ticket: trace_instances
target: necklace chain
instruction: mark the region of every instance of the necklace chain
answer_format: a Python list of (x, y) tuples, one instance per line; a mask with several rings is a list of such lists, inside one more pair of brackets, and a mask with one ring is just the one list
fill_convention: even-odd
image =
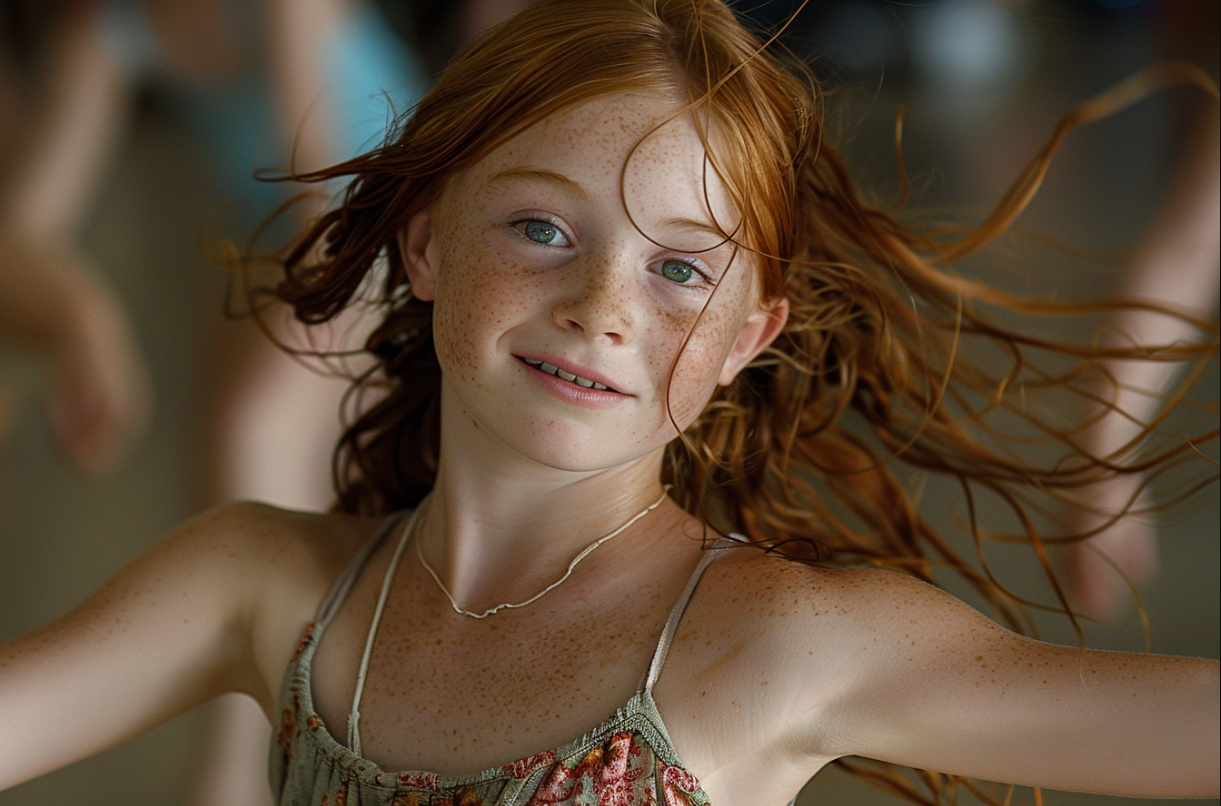
[[(516, 603), (501, 603), (479, 614), (462, 608), (432, 567), (423, 556), (418, 535), (415, 543), (417, 556), (421, 564), (448, 599), (455, 613), (477, 619), (486, 618), (502, 610), (520, 608), (531, 604), (560, 585), (569, 578), (578, 564), (594, 550), (622, 532), (662, 504), (668, 493), (671, 485), (666, 485), (661, 497), (613, 531), (589, 544), (571, 561), (565, 573), (557, 580), (529, 599)], [(422, 525), (424, 519), (419, 517), (412, 526), (414, 532), (418, 532)]]

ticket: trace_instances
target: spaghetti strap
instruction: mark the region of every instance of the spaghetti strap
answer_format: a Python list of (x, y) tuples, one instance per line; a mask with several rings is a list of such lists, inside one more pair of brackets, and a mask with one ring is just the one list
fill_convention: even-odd
[(661, 673), (673, 639), (684, 612), (702, 576), (710, 564), (718, 558), (723, 550), (738, 542), (747, 542), (744, 536), (735, 533), (718, 539), (714, 545), (706, 549), (669, 616), (664, 627), (652, 658), (648, 672), (640, 687), (641, 692), (650, 694)]
[(320, 604), (316, 614), (313, 632), (319, 635), (334, 617), (346, 599), (356, 579), (371, 555), (375, 552), (385, 538), (402, 519), (406, 515), (406, 511), (391, 514), (354, 557), (334, 583)]
[(425, 506), (428, 496), (419, 503), (402, 531), (400, 539), (385, 572), (378, 599), (368, 632), (356, 682), (352, 704), (347, 723), (347, 744), (349, 749), (358, 756), (362, 755), (359, 731), (359, 706), (362, 695), (372, 651), (381, 618), (394, 575), (408, 540), (415, 530), (416, 523)]

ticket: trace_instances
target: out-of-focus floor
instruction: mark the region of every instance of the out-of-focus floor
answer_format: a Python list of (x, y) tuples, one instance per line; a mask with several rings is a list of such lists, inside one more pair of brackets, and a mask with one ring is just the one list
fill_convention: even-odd
[[(38, 400), (41, 371), (24, 358), (0, 351), (0, 372), (15, 397), (10, 434), (0, 449), (0, 640), (20, 635), (67, 612), (110, 576), (194, 511), (205, 332), (221, 309), (222, 276), (199, 255), (200, 226), (223, 197), (211, 182), (198, 144), (167, 114), (154, 108), (141, 117), (96, 204), (85, 244), (123, 294), (152, 370), (157, 409), (150, 434), (121, 472), (100, 482), (75, 476), (55, 452)], [(969, 113), (909, 82), (860, 87), (831, 100), (842, 105), (839, 128), (858, 171), (882, 196), (895, 186), (890, 136), (897, 102), (906, 104), (906, 154), (921, 206), (956, 204), (980, 211), (996, 198), (1070, 105), (1145, 62), (1148, 50), (1054, 21), (1031, 19), (1027, 24), (1040, 49), (1028, 76), (990, 111)], [(1149, 218), (1175, 142), (1175, 95), (1161, 97), (1073, 135), (1021, 227), (1085, 249), (1119, 249), (1131, 244)], [(189, 713), (114, 750), (0, 794), (0, 806), (95, 804), (99, 806), (164, 806), (181, 801), (201, 720)], [(1215, 487), (1186, 507), (1162, 519), (1162, 572), (1144, 595), (1156, 652), (1219, 657), (1219, 521)], [(1006, 242), (997, 279), (1012, 288), (1053, 289), (1065, 296), (1103, 293), (1120, 259), (1107, 266), (1012, 239)], [(895, 803), (831, 770), (810, 783), (800, 803)], [(1130, 611), (1121, 624), (1091, 630), (1091, 646), (1139, 651), (1143, 645), (1138, 622)], [(1038, 587), (1028, 563), (1020, 570), (1015, 554), (998, 553), (1001, 571), (1019, 590)], [(1119, 799), (1045, 792), (1045, 804), (1119, 804)], [(1075, 637), (1064, 624), (1044, 621), (1045, 637), (1073, 644)], [(953, 490), (933, 483), (924, 497), (945, 510)], [(1216, 367), (1204, 383), (1205, 397), (1217, 401)], [(1032, 793), (1019, 791), (1013, 803), (1032, 804)]]

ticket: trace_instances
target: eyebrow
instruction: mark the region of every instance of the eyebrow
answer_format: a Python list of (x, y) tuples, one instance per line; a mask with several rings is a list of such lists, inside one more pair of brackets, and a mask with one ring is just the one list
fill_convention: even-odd
[(662, 227), (713, 235), (721, 243), (725, 243), (736, 234), (736, 230), (727, 233), (719, 226), (687, 218), (669, 218), (662, 222)]
[(581, 185), (564, 175), (553, 171), (530, 167), (518, 167), (499, 172), (488, 180), (489, 184), (499, 182), (511, 182), (534, 181), (552, 185), (584, 201), (590, 201), (589, 195)]

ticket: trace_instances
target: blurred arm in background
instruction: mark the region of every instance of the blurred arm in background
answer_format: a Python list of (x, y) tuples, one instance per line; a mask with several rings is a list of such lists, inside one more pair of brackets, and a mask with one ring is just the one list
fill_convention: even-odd
[(7, 171), (0, 189), (0, 337), (49, 360), (54, 372), (47, 405), (55, 434), (70, 459), (81, 469), (99, 473), (113, 467), (143, 429), (147, 413), (147, 381), (131, 330), (117, 296), (76, 246), (77, 232), (97, 181), (108, 163), (130, 110), (130, 88), (121, 68), (105, 48), (88, 7), (75, 4), (61, 11), (62, 18), (47, 43), (37, 92), (24, 93), (23, 99), (40, 98), (38, 105), (22, 104), (11, 132)]

